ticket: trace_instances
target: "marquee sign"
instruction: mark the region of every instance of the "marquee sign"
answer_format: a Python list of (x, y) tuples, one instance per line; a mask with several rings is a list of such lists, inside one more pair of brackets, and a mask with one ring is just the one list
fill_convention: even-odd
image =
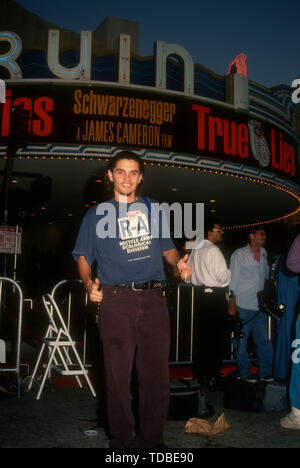
[(188, 154), (231, 161), (268, 170), (289, 178), (296, 180), (296, 143), (291, 136), (271, 125), (253, 118), (245, 113), (234, 111), (229, 107), (205, 104), (194, 97), (187, 97), (155, 93), (133, 89), (122, 89), (111, 86), (69, 85), (61, 85), (57, 83), (53, 86), (40, 84), (16, 86), (9, 86), (6, 91), (6, 102), (0, 106), (0, 143), (5, 144), (9, 140), (12, 107), (22, 105), (30, 114), (27, 139), (29, 143), (43, 144), (48, 143), (64, 144), (126, 147)]

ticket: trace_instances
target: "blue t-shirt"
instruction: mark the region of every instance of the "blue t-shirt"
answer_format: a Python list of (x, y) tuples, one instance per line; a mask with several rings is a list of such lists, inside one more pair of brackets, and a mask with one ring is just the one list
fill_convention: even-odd
[[(152, 280), (164, 280), (165, 278), (162, 256), (163, 252), (174, 248), (174, 244), (171, 238), (165, 216), (162, 210), (151, 216), (145, 202), (141, 199), (129, 204), (119, 203), (113, 199), (90, 208), (83, 219), (73, 252), (73, 257), (77, 260), (80, 255), (84, 256), (90, 266), (95, 259), (97, 263), (97, 275), (102, 285), (117, 285), (123, 283), (135, 282), (140, 283)], [(157, 202), (151, 200), (152, 206), (158, 206)]]

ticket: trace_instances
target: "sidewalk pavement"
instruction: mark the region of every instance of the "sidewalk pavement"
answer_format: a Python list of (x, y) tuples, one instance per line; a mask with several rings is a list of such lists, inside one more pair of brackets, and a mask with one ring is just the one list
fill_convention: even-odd
[[(36, 388), (29, 392), (25, 391), (19, 400), (15, 395), (10, 395), (0, 392), (0, 448), (107, 448), (108, 440), (103, 428), (97, 427), (97, 402), (86, 387), (82, 390), (77, 387), (59, 387), (52, 391), (49, 386), (43, 392), (39, 401), (36, 400)], [(184, 451), (188, 449), (213, 448), (300, 448), (300, 431), (283, 429), (280, 425), (280, 418), (288, 412), (265, 412), (253, 413), (242, 411), (223, 409), (222, 402), (223, 393), (221, 391), (213, 392), (206, 391), (206, 402), (214, 407), (215, 413), (208, 421), (214, 422), (224, 411), (226, 420), (231, 427), (220, 434), (210, 437), (198, 435), (185, 434), (185, 426), (186, 420), (167, 421), (165, 428), (165, 442), (170, 449)], [(85, 433), (90, 430), (96, 431), (91, 433)]]

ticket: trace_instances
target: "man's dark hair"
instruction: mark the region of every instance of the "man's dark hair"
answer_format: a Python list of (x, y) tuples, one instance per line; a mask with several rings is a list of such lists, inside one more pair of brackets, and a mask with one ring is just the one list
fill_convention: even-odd
[(212, 231), (215, 225), (218, 224), (220, 225), (220, 219), (214, 216), (210, 216), (212, 217), (207, 217), (204, 222), (204, 236), (207, 240), (209, 230), (210, 231)]
[(253, 225), (255, 226), (250, 226), (247, 230), (247, 234), (246, 232), (247, 238), (247, 242), (249, 243), (251, 242), (251, 238), (250, 236), (251, 234), (255, 234), (258, 230), (262, 230), (265, 231), (265, 227), (262, 225)]
[(144, 175), (144, 164), (140, 156), (133, 152), (128, 150), (123, 150), (125, 151), (121, 151), (114, 156), (114, 157), (110, 159), (107, 165), (106, 172), (109, 170), (112, 172), (116, 165), (117, 165), (118, 161), (125, 159), (129, 160), (133, 160), (137, 162), (139, 166), (139, 169), (140, 173)]
[[(113, 169), (117, 166), (118, 161), (126, 159), (129, 160), (133, 160), (137, 162), (139, 166), (139, 171), (144, 177), (145, 170), (143, 161), (140, 156), (132, 151), (128, 150), (124, 150), (119, 152), (113, 157), (109, 161), (106, 168), (105, 175), (105, 179), (104, 179), (106, 187), (107, 193), (111, 196), (113, 192), (113, 184), (110, 180), (108, 176), (108, 171), (113, 172)], [(137, 189), (137, 193), (141, 193), (143, 184), (143, 178)]]

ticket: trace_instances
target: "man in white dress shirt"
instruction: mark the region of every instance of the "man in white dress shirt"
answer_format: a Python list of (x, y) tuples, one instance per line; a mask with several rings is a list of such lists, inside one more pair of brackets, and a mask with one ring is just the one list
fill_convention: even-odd
[(206, 378), (208, 386), (211, 390), (215, 390), (218, 375), (222, 365), (228, 327), (227, 302), (226, 294), (227, 288), (230, 282), (231, 275), (222, 252), (216, 244), (222, 241), (224, 232), (217, 219), (210, 219), (205, 222), (205, 238), (198, 248), (193, 249), (189, 258), (188, 263), (192, 266), (193, 270), (191, 281), (195, 287), (195, 331), (193, 353), (193, 359), (194, 377), (201, 381)]

